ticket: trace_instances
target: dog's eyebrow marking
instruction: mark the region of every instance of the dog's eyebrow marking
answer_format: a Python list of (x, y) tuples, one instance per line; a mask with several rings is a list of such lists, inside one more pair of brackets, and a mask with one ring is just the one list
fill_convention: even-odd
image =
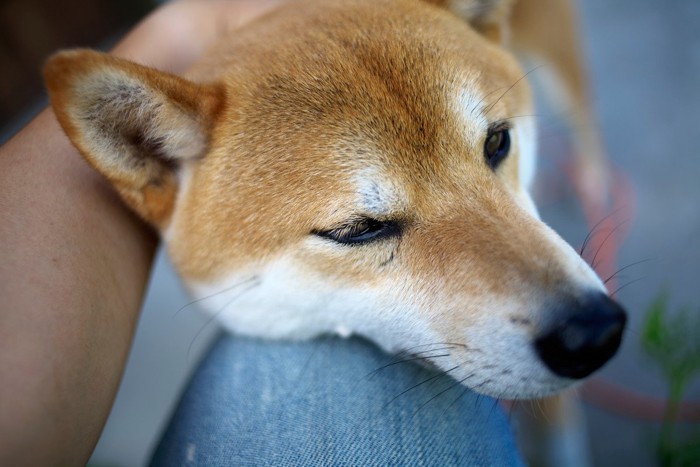
[(455, 111), (463, 125), (465, 139), (471, 144), (477, 144), (483, 137), (489, 126), (489, 122), (486, 116), (484, 108), (484, 98), (472, 84), (475, 80), (469, 80), (458, 88), (454, 101)]
[(368, 214), (374, 215), (379, 217), (388, 215), (400, 208), (401, 202), (397, 187), (386, 177), (374, 170), (366, 169), (357, 174), (356, 179), (357, 192), (359, 207)]
[(515, 127), (517, 134), (517, 140), (519, 155), (519, 177), (521, 186), (526, 190), (530, 190), (536, 169), (536, 154), (537, 148), (535, 120), (531, 117), (524, 117), (518, 121)]
[(370, 181), (365, 186), (361, 186), (360, 189), (361, 198), (363, 206), (370, 211), (380, 212), (385, 211), (386, 205), (381, 194), (379, 185), (375, 181)]

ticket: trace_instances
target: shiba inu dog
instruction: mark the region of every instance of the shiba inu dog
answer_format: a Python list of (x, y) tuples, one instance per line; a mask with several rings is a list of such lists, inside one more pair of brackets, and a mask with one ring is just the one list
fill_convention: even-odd
[[(517, 47), (536, 48), (559, 69), (574, 101), (580, 98), (579, 71), (568, 39), (542, 39), (566, 25), (539, 26), (538, 2), (497, 0), (304, 0), (290, 3), (225, 37), (183, 78), (89, 50), (61, 52), (49, 61), (44, 72), (53, 107), (63, 128), (87, 161), (107, 178), (131, 208), (160, 232), (183, 279), (205, 307), (233, 332), (272, 338), (306, 339), (323, 333), (362, 334), (390, 352), (420, 350), (429, 362), (478, 392), (502, 398), (533, 398), (552, 395), (597, 370), (618, 350), (626, 320), (623, 309), (607, 296), (604, 285), (584, 260), (540, 219), (528, 191), (535, 168), (535, 124), (526, 74), (510, 52)], [(430, 346), (450, 349), (431, 359)], [(560, 1), (546, 0), (554, 8), (565, 11)]]

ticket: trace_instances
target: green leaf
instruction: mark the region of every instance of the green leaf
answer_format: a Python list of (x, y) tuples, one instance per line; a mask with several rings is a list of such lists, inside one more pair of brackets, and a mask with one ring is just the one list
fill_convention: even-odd
[(686, 307), (673, 314), (668, 311), (668, 294), (667, 290), (662, 290), (657, 296), (648, 309), (641, 337), (641, 344), (645, 351), (659, 367), (664, 374), (669, 385), (672, 400), (678, 401), (688, 384), (700, 371), (700, 309), (693, 311), (690, 307)]

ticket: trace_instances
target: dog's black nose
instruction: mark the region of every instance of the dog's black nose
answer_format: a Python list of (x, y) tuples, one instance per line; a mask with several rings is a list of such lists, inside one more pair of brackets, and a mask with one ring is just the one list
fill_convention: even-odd
[(582, 300), (572, 300), (566, 308), (557, 311), (567, 317), (562, 320), (555, 321), (545, 334), (535, 340), (535, 347), (538, 354), (550, 370), (560, 376), (577, 379), (584, 378), (599, 368), (614, 355), (620, 345), (626, 321), (626, 312), (605, 294), (596, 292), (587, 296)]

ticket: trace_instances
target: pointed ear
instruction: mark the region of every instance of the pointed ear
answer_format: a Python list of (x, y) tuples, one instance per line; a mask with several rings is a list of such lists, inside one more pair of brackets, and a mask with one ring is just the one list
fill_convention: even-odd
[(430, 2), (444, 7), (450, 10), (470, 23), (476, 30), (489, 39), (500, 44), (507, 44), (509, 37), (509, 30), (510, 14), (514, 0), (427, 0)]
[(223, 90), (214, 85), (202, 86), (175, 76), (94, 51), (78, 50), (57, 53), (47, 63), (44, 74), (52, 106), (63, 129), (88, 162), (110, 180), (125, 201), (143, 218), (157, 227), (163, 227), (170, 217), (178, 187), (177, 168), (185, 161), (201, 157), (206, 153), (212, 125), (223, 104)]

